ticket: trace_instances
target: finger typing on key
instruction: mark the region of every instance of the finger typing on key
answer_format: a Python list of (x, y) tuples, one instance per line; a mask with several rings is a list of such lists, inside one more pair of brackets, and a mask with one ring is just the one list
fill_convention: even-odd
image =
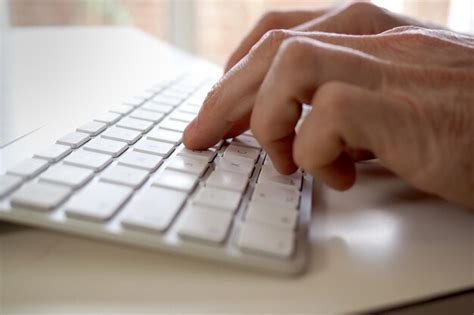
[[(342, 190), (350, 188), (356, 180), (355, 162), (375, 156), (385, 166), (415, 187), (474, 209), (474, 37), (457, 33), (395, 14), (367, 3), (353, 3), (325, 10), (278, 12), (265, 15), (244, 39), (229, 60), (223, 76), (209, 93), (198, 115), (185, 130), (183, 142), (190, 149), (204, 149), (212, 146), (223, 138), (236, 137), (250, 128), (261, 146), (270, 156), (276, 170), (285, 175), (292, 174), (300, 167), (332, 187)], [(295, 127), (300, 120), (303, 104), (310, 104), (313, 108), (295, 132)], [(250, 152), (234, 152), (236, 156), (254, 154)]]

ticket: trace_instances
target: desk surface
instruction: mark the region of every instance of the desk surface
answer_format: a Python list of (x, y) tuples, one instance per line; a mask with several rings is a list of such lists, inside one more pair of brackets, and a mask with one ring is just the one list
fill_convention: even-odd
[[(356, 185), (349, 191), (342, 193), (316, 185), (314, 195), (314, 218), (311, 231), (312, 258), (308, 272), (299, 278), (278, 278), (212, 263), (133, 248), (4, 223), (0, 223), (0, 313), (11, 314), (135, 314), (148, 312), (159, 313), (223, 313), (227, 312), (250, 313), (337, 313), (387, 307), (454, 292), (474, 286), (474, 215), (431, 196), (414, 191), (387, 171), (372, 162), (358, 166), (359, 177)], [(117, 39), (126, 43), (128, 38), (152, 46), (157, 44), (137, 32), (94, 29), (94, 40), (107, 41)], [(80, 33), (82, 42), (87, 45), (88, 30), (64, 30), (72, 37)], [(106, 37), (96, 36), (102, 32)]]

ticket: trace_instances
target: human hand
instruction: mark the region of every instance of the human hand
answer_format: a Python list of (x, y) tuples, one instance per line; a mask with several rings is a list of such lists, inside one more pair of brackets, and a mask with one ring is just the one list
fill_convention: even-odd
[[(378, 24), (380, 28), (366, 28), (367, 33), (377, 33), (373, 35), (353, 35), (294, 30), (275, 30), (266, 33), (234, 67), (229, 70), (209, 94), (199, 115), (186, 130), (183, 142), (190, 148), (201, 149), (212, 145), (223, 137), (233, 137), (250, 127), (280, 173), (288, 174), (300, 167), (336, 189), (347, 189), (355, 182), (355, 157), (369, 154), (379, 158), (383, 164), (415, 187), (465, 205), (474, 208), (474, 38), (443, 30), (433, 30), (417, 27), (400, 27), (384, 32), (384, 24), (388, 29), (397, 24), (390, 18), (386, 19), (387, 11), (382, 11), (382, 17), (376, 20), (392, 21)], [(294, 128), (300, 117), (302, 103), (312, 104), (313, 108), (296, 135)], [(366, 19), (345, 22), (358, 32), (337, 30), (343, 33), (362, 33)], [(365, 4), (360, 7), (375, 8)], [(333, 24), (341, 27), (335, 19)]]

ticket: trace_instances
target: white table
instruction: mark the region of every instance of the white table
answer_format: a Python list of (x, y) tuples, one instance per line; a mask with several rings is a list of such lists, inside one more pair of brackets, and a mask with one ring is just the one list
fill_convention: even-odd
[[(349, 191), (342, 193), (317, 185), (314, 196), (314, 219), (311, 233), (312, 259), (308, 272), (299, 278), (280, 278), (202, 261), (138, 249), (0, 222), (0, 314), (100, 314), (179, 313), (336, 313), (383, 308), (459, 291), (474, 286), (474, 214), (427, 195), (414, 191), (381, 167), (368, 163), (360, 166), (357, 184)], [(157, 44), (137, 31), (101, 29), (89, 30), (78, 29), (57, 31), (65, 38), (80, 37), (85, 48), (100, 40), (99, 50), (107, 41), (140, 42), (145, 47)], [(8, 148), (3, 150), (4, 160), (8, 162), (11, 155)], [(121, 53), (133, 55), (133, 50), (125, 50)], [(32, 36), (36, 36), (39, 31), (32, 31)], [(60, 41), (55, 45), (67, 45)]]

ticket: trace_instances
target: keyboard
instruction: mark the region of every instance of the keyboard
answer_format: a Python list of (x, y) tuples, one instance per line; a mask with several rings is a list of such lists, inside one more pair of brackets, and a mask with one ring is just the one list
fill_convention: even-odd
[(195, 151), (185, 148), (181, 141), (184, 128), (198, 113), (208, 90), (216, 79), (192, 73), (155, 84), (141, 93), (78, 127), (29, 159), (21, 161), (0, 177), (0, 219), (125, 244), (217, 261), (284, 275), (304, 272), (309, 253), (307, 244), (311, 207), (312, 178), (300, 170), (289, 176), (281, 176), (250, 131), (230, 140), (223, 140), (208, 150)]

